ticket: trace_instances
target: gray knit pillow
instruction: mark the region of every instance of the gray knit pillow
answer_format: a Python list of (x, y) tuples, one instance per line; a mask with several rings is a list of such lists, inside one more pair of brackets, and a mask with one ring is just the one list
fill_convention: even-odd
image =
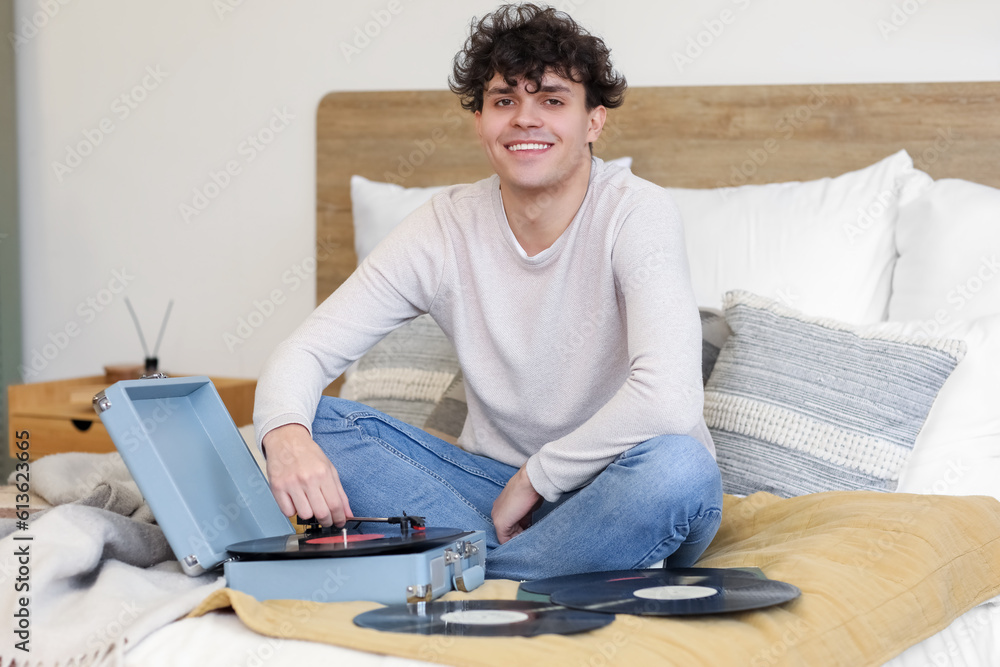
[(857, 327), (826, 319), (809, 317), (769, 299), (739, 290), (725, 294), (725, 315), (732, 332), (723, 347), (706, 387), (704, 414), (715, 443), (725, 493), (744, 494), (765, 491), (787, 497), (828, 490), (857, 489), (892, 491), (939, 389), (966, 352), (963, 340), (900, 337), (880, 332), (879, 324)]
[(453, 444), (457, 444), (457, 440), (463, 430), (468, 411), (463, 373), (459, 371), (455, 376), (442, 397), (428, 417), (423, 426), (427, 432)]
[(360, 402), (417, 427), (421, 428), (459, 371), (457, 356), (451, 343), (430, 315), (423, 315), (391, 333), (363, 356), (349, 372), (340, 393), (341, 397)]

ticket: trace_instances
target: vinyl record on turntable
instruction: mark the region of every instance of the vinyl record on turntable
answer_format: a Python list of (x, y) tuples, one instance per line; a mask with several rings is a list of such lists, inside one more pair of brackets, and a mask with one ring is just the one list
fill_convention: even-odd
[(759, 578), (740, 571), (699, 568), (658, 570), (659, 574), (601, 582), (596, 584), (560, 588), (551, 594), (552, 603), (577, 609), (610, 613), (623, 613), (639, 615), (670, 616), (728, 613), (762, 608), (787, 602), (798, 597), (802, 592), (793, 585), (778, 581)]
[(425, 550), (431, 547), (446, 544), (471, 533), (451, 528), (426, 528), (418, 530), (410, 530), (405, 534), (386, 534), (344, 533), (334, 530), (327, 530), (317, 533), (306, 533), (264, 538), (246, 541), (229, 546), (227, 550), (242, 560), (313, 558), (362, 556), (384, 554), (401, 554)]
[(463, 601), (437, 602), (389, 606), (360, 614), (354, 618), (354, 623), (361, 627), (390, 632), (432, 635), (487, 636), (514, 636), (529, 637), (544, 634), (575, 634), (603, 627), (613, 622), (614, 616), (610, 614), (587, 612), (545, 603), (513, 600), (467, 600)]

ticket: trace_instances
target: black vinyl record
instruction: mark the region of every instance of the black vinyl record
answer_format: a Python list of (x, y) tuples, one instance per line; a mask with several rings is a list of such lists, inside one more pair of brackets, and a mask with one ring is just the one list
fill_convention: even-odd
[(485, 636), (514, 636), (529, 637), (544, 634), (573, 634), (600, 628), (613, 622), (614, 615), (576, 610), (540, 602), (493, 600), (469, 600), (465, 601), (442, 601), (389, 606), (360, 614), (354, 618), (354, 623), (361, 627), (390, 632), (432, 635)]
[(394, 533), (386, 534), (349, 533), (345, 536), (338, 530), (324, 530), (318, 533), (307, 533), (256, 539), (235, 544), (227, 547), (227, 551), (243, 560), (284, 559), (395, 554), (421, 552), (433, 547), (446, 544), (471, 533), (451, 528), (428, 528), (424, 529), (411, 529), (403, 536), (396, 528)]
[(783, 603), (798, 597), (802, 592), (791, 584), (754, 576), (738, 570), (723, 570), (703, 568), (692, 568), (683, 570), (659, 569), (657, 575), (641, 576), (557, 589), (551, 595), (552, 603), (578, 609), (608, 613), (623, 613), (639, 615), (673, 616), (726, 613), (756, 609)]
[(667, 570), (660, 568), (592, 572), (561, 576), (522, 582), (519, 587), (523, 591), (538, 595), (549, 595), (562, 588), (594, 586), (610, 582), (649, 579), (660, 579), (664, 572), (671, 572), (678, 576), (699, 576), (711, 574), (757, 578), (764, 578), (762, 573), (756, 574), (754, 570), (699, 568), (678, 568)]

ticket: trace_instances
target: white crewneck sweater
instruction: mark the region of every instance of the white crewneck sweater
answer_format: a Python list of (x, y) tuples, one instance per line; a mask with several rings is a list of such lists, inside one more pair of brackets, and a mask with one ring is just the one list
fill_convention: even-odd
[(498, 177), (447, 188), (404, 220), (268, 359), (257, 386), (254, 419), (258, 443), (269, 430), (293, 422), (310, 428), (323, 388), (392, 330), (423, 313), (430, 313), (453, 343), (464, 374), (469, 413), (459, 441), (464, 449), (519, 467), (526, 463), (530, 483), (548, 501), (587, 484), (621, 453), (659, 434), (693, 435), (714, 454), (714, 446), (702, 416), (701, 325), (690, 281), (680, 214), (666, 190), (633, 175), (628, 169), (593, 158), (587, 195), (572, 222), (551, 247), (529, 258), (518, 243), (504, 215)]

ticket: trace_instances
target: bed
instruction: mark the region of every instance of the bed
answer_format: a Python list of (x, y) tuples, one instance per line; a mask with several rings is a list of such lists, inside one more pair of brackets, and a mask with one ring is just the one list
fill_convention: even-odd
[[(716, 440), (727, 489), (724, 526), (699, 565), (756, 568), (803, 589), (802, 599), (770, 611), (683, 621), (621, 616), (609, 627), (584, 636), (505, 640), (387, 635), (355, 629), (349, 619), (374, 603), (259, 602), (224, 589), (210, 577), (162, 598), (159, 613), (127, 614), (116, 606), (91, 654), (132, 664), (292, 664), (319, 660), (349, 664), (514, 664), (545, 661), (559, 664), (934, 665), (992, 665), (1000, 658), (1000, 416), (1000, 276), (993, 280), (1000, 239), (1000, 83), (635, 88), (610, 116), (595, 156), (628, 161), (635, 174), (672, 190), (685, 218), (688, 250), (705, 333), (706, 418)], [(321, 100), (317, 116), (317, 303), (337, 288), (364, 255), (406, 212), (434, 194), (427, 189), (489, 176), (468, 115), (447, 91), (332, 93)], [(382, 342), (328, 389), (371, 404), (452, 438), (462, 421), (461, 371), (434, 323), (419, 318)], [(836, 405), (824, 420), (838, 427), (812, 436), (805, 448), (793, 436), (817, 421), (798, 407), (820, 401)], [(467, 596), (481, 599), (514, 597), (515, 582), (491, 581)], [(767, 393), (775, 377), (797, 387), (792, 396)], [(766, 375), (791, 364), (790, 375)], [(4, 666), (13, 654), (3, 646)]]

